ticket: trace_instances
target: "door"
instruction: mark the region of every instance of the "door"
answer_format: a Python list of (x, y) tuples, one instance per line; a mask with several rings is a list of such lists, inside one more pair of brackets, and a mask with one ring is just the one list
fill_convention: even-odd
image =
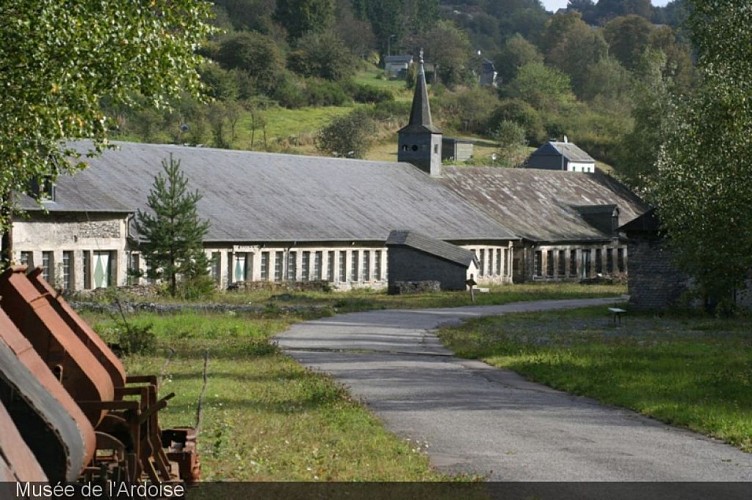
[(104, 288), (110, 286), (110, 252), (104, 251), (94, 251), (94, 270), (93, 274), (94, 282), (94, 288)]

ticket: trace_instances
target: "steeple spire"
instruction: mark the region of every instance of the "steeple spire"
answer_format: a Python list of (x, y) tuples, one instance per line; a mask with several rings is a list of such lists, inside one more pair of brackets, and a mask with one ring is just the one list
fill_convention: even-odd
[(439, 133), (439, 130), (433, 126), (431, 116), (424, 66), (423, 49), (421, 48), (419, 54), (419, 67), (409, 122), (407, 127), (412, 127), (416, 126), (421, 127), (428, 131)]
[(398, 161), (411, 163), (432, 176), (441, 176), (441, 158), (442, 136), (440, 130), (433, 125), (430, 112), (423, 57), (423, 52), (421, 48), (419, 59), (419, 67), (410, 116), (408, 124), (398, 131)]

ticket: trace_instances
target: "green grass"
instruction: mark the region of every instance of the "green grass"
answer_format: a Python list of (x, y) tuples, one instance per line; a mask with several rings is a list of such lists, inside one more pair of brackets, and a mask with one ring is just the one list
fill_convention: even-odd
[(464, 357), (481, 359), (495, 366), (511, 369), (531, 379), (571, 393), (592, 397), (605, 403), (630, 408), (668, 423), (684, 427), (721, 439), (746, 451), (752, 451), (752, 336), (749, 331), (748, 319), (720, 320), (706, 318), (642, 316), (629, 312), (622, 326), (614, 327), (604, 307), (571, 311), (510, 315), (474, 320), (460, 327), (443, 329), (439, 336), (448, 347)]
[(354, 78), (355, 83), (391, 91), (394, 95), (395, 99), (407, 101), (412, 99), (413, 91), (407, 88), (405, 80), (387, 79), (383, 70), (374, 66), (372, 68), (358, 72)]
[[(374, 309), (460, 306), (470, 304), (468, 293), (463, 292), (397, 296), (374, 291), (286, 293), (278, 290), (252, 293), (222, 293), (213, 298), (218, 301), (240, 304), (254, 303), (264, 305), (260, 313), (205, 313), (185, 312), (177, 314), (133, 313), (125, 316), (133, 327), (150, 327), (156, 338), (156, 348), (147, 354), (127, 356), (123, 359), (129, 374), (155, 374), (162, 377), (161, 394), (173, 392), (177, 395), (159, 415), (162, 428), (196, 424), (197, 404), (202, 390), (204, 355), (208, 353), (208, 382), (204, 397), (199, 439), (199, 450), (205, 480), (270, 481), (436, 481), (476, 479), (472, 477), (449, 477), (433, 472), (421, 445), (397, 438), (386, 430), (379, 420), (328, 377), (307, 370), (280, 352), (269, 339), (293, 323), (308, 318), (342, 312)], [(503, 303), (521, 300), (599, 296), (623, 293), (623, 287), (535, 284), (495, 287), (489, 294), (479, 294), (477, 303)], [(107, 314), (84, 312), (83, 316), (107, 342), (118, 342), (118, 323)], [(284, 305), (302, 307), (300, 314), (285, 312)]]
[[(199, 396), (202, 389), (204, 354), (208, 354), (207, 383), (200, 422), (199, 447), (203, 480), (264, 481), (431, 481), (448, 479), (430, 469), (424, 450), (387, 432), (378, 420), (357, 401), (353, 401), (344, 389), (325, 376), (311, 372), (281, 353), (269, 340), (271, 336), (287, 327), (294, 318), (268, 319), (232, 314), (198, 314), (186, 313), (162, 316), (142, 313), (127, 318), (136, 325), (151, 324), (159, 345), (153, 353), (126, 357), (125, 362), (128, 374), (156, 374), (162, 376), (161, 395), (174, 391), (177, 395), (159, 415), (162, 428), (179, 425), (195, 425)], [(106, 338), (111, 337), (114, 323), (100, 316), (85, 315)]]

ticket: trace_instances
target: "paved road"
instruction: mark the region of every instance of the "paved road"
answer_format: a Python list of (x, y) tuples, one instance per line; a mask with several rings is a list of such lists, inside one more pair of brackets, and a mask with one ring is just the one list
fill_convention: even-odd
[(474, 317), (521, 311), (547, 310), (613, 303), (612, 299), (587, 299), (426, 310), (394, 310), (354, 313), (298, 324), (278, 337), (279, 346), (302, 364), (327, 373), (348, 387), (351, 393), (365, 402), (395, 434), (422, 443), (435, 466), (443, 471), (481, 474), (494, 481), (752, 481), (752, 455), (685, 430), (673, 428), (623, 409), (605, 407), (589, 399), (573, 396), (527, 381), (512, 372), (493, 368), (481, 362), (458, 359), (442, 346), (432, 331), (440, 325)]

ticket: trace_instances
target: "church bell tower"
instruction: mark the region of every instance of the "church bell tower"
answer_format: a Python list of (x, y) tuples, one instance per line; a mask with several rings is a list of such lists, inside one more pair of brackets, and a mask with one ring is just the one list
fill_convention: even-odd
[(441, 131), (432, 124), (425, 74), (422, 48), (420, 52), (418, 73), (409, 122), (406, 126), (398, 131), (398, 161), (411, 163), (432, 176), (441, 176), (441, 159), (442, 137)]

